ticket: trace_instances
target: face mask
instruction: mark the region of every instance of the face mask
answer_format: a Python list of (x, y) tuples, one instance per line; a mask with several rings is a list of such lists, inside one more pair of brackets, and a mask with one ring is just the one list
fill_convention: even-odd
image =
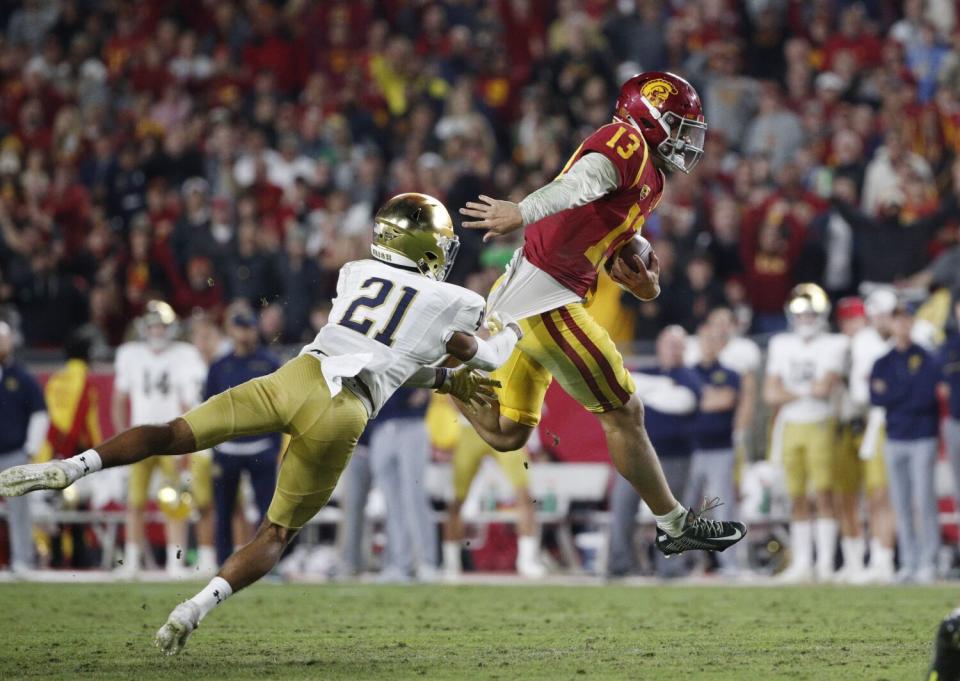
[(153, 350), (159, 350), (164, 349), (168, 345), (169, 341), (166, 337), (161, 337), (149, 336), (146, 341), (149, 348)]
[(796, 328), (797, 333), (802, 339), (808, 340), (816, 336), (820, 328), (819, 324), (815, 322), (807, 323), (798, 324)]

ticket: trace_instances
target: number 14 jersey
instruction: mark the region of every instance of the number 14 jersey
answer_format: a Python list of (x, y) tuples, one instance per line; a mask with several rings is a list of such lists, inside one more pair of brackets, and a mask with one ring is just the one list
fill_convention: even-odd
[(583, 156), (589, 153), (601, 153), (617, 167), (620, 180), (616, 189), (589, 203), (550, 215), (527, 226), (525, 232), (524, 255), (528, 261), (583, 298), (594, 288), (599, 268), (611, 254), (640, 231), (646, 218), (656, 207), (662, 195), (664, 184), (663, 174), (655, 167), (650, 156), (656, 152), (648, 147), (638, 131), (627, 124), (616, 122), (601, 127), (587, 138), (571, 157), (561, 175)]
[(300, 354), (310, 354), (322, 362), (324, 375), (333, 393), (339, 392), (341, 379), (356, 376), (368, 390), (374, 416), (389, 397), (421, 367), (436, 364), (446, 356), (446, 343), (455, 332), (476, 333), (482, 321), (485, 302), (483, 297), (467, 289), (370, 259), (345, 263), (340, 272), (328, 324), (321, 329), (313, 342), (304, 347)]
[(174, 341), (159, 349), (152, 349), (146, 342), (134, 341), (120, 345), (115, 358), (115, 389), (129, 395), (131, 425), (137, 425), (162, 422), (174, 419), (200, 402), (207, 369), (205, 362), (195, 347), (185, 342)]

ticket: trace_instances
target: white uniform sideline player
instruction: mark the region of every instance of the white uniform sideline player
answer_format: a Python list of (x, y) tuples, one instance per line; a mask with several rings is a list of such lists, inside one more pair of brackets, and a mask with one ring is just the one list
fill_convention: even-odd
[[(202, 385), (206, 375), (206, 366), (197, 349), (191, 344), (174, 340), (177, 332), (177, 318), (172, 308), (163, 301), (149, 301), (143, 315), (136, 324), (141, 340), (126, 343), (118, 349), (115, 360), (115, 377), (111, 416), (117, 433), (131, 426), (168, 421), (199, 404)], [(131, 465), (128, 491), (126, 532), (123, 571), (134, 574), (140, 569), (145, 531), (145, 513), (153, 473), (159, 467), (168, 485), (179, 492), (181, 474), (179, 460), (172, 458), (152, 457)], [(173, 575), (182, 575), (186, 570), (181, 558), (186, 551), (186, 525), (183, 521), (170, 518), (166, 524), (166, 571)]]

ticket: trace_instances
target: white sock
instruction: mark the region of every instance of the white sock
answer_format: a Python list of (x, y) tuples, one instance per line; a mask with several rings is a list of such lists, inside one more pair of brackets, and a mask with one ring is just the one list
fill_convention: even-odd
[(168, 543), (166, 546), (166, 567), (168, 571), (181, 565), (182, 565), (182, 551), (178, 545)]
[(220, 576), (216, 576), (209, 582), (207, 586), (189, 600), (197, 606), (200, 612), (199, 619), (201, 620), (218, 605), (228, 598), (233, 592), (232, 588), (228, 582)]
[(838, 532), (838, 524), (836, 520), (831, 518), (817, 518), (815, 522), (817, 564), (817, 571), (820, 576), (829, 576), (834, 572), (836, 547)]
[(893, 549), (886, 547), (879, 539), (872, 539), (870, 545), (870, 569), (874, 572), (879, 571), (889, 573), (893, 573), (894, 553)]
[(443, 567), (446, 572), (459, 574), (462, 570), (461, 553), (461, 547), (460, 542), (454, 541), (445, 541), (442, 548), (443, 558)]
[(812, 523), (808, 520), (800, 520), (790, 522), (790, 536), (792, 556), (791, 566), (806, 569), (812, 566)]
[(215, 547), (208, 545), (200, 545), (198, 548), (198, 562), (197, 566), (201, 571), (212, 570), (216, 570), (217, 566), (217, 559)]
[(128, 540), (124, 547), (124, 566), (131, 570), (138, 570), (140, 562), (140, 546), (135, 542)]
[(101, 470), (103, 466), (100, 455), (94, 449), (89, 449), (80, 454), (63, 460), (64, 463), (70, 466), (75, 475), (71, 475), (71, 483), (78, 479), (87, 475)]
[(540, 541), (539, 536), (533, 535), (529, 536), (520, 536), (518, 539), (518, 550), (517, 563), (522, 562), (531, 563), (539, 561)]
[(687, 511), (682, 505), (678, 503), (675, 508), (664, 515), (660, 516), (654, 515), (658, 527), (672, 537), (676, 537), (682, 533), (686, 517)]
[(841, 540), (841, 545), (844, 569), (849, 572), (857, 572), (862, 571), (864, 567), (865, 541), (861, 535), (856, 537), (843, 537)]

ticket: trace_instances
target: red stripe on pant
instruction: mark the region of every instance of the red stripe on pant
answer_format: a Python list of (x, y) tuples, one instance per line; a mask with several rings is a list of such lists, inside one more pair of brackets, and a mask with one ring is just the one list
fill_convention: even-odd
[(583, 360), (565, 338), (553, 319), (550, 312), (541, 315), (548, 332), (559, 347), (575, 366), (598, 402), (600, 407), (605, 411), (612, 410), (612, 405), (608, 399), (602, 392), (589, 369)]
[(613, 394), (625, 405), (632, 395), (618, 382), (612, 366), (601, 351), (593, 342), (585, 331), (576, 322), (567, 308), (561, 308), (559, 312), (563, 320), (574, 335), (583, 345), (598, 364)]

